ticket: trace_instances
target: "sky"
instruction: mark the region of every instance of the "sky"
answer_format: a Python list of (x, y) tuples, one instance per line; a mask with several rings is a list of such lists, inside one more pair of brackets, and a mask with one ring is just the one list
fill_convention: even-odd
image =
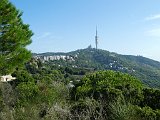
[(29, 25), (34, 34), (32, 38), (32, 44), (27, 47), (30, 50), (35, 53), (52, 52), (67, 52), (76, 50), (86, 48), (90, 45), (95, 48), (95, 39), (96, 25), (98, 30), (98, 48), (121, 54), (130, 55), (139, 55), (150, 58), (155, 60), (160, 61), (160, 0), (10, 0), (19, 10), (23, 12), (22, 18), (24, 23)]

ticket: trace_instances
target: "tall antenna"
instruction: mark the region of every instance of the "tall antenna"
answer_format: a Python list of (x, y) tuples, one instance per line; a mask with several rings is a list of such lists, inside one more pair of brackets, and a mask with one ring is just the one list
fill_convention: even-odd
[(97, 25), (96, 27), (96, 34), (95, 39), (96, 49), (98, 49), (98, 36), (97, 33), (98, 35), (97, 30)]

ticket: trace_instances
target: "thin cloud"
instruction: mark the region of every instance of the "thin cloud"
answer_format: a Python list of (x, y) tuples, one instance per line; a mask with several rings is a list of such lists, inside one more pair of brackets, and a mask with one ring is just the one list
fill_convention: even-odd
[(160, 14), (155, 14), (157, 15), (152, 15), (145, 18), (145, 20), (149, 21), (152, 20), (160, 19)]
[(160, 37), (160, 28), (155, 28), (157, 29), (153, 29), (146, 32), (147, 36), (156, 37)]
[(44, 32), (44, 33), (36, 35), (35, 35), (33, 39), (36, 40), (43, 40), (41, 41), (46, 40), (48, 41), (53, 40), (62, 40), (64, 38), (61, 36), (55, 36), (53, 33), (49, 32)]
[(43, 39), (50, 36), (52, 34), (50, 32), (46, 32), (41, 35), (36, 37), (36, 39), (39, 39), (37, 40), (42, 39)]

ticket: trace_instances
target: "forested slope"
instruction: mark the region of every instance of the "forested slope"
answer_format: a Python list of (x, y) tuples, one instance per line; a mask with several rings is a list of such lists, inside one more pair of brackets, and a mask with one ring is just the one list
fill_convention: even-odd
[(97, 50), (93, 48), (88, 48), (86, 49), (82, 49), (67, 53), (51, 53), (35, 54), (38, 56), (54, 56), (61, 55), (72, 56), (74, 60), (53, 60), (49, 61), (51, 65), (52, 64), (56, 64), (67, 67), (71, 67), (71, 68), (75, 67), (87, 69), (96, 70), (111, 70), (120, 71), (126, 73), (128, 73), (138, 78), (145, 84), (151, 87), (159, 87), (160, 83), (160, 62), (147, 58), (141, 56), (123, 55), (111, 52), (104, 50), (99, 49)]

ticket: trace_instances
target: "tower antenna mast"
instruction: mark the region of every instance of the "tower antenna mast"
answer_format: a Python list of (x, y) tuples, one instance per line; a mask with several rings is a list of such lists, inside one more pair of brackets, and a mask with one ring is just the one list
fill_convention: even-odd
[(98, 49), (98, 37), (97, 26), (96, 27), (96, 34), (95, 39), (96, 49)]

